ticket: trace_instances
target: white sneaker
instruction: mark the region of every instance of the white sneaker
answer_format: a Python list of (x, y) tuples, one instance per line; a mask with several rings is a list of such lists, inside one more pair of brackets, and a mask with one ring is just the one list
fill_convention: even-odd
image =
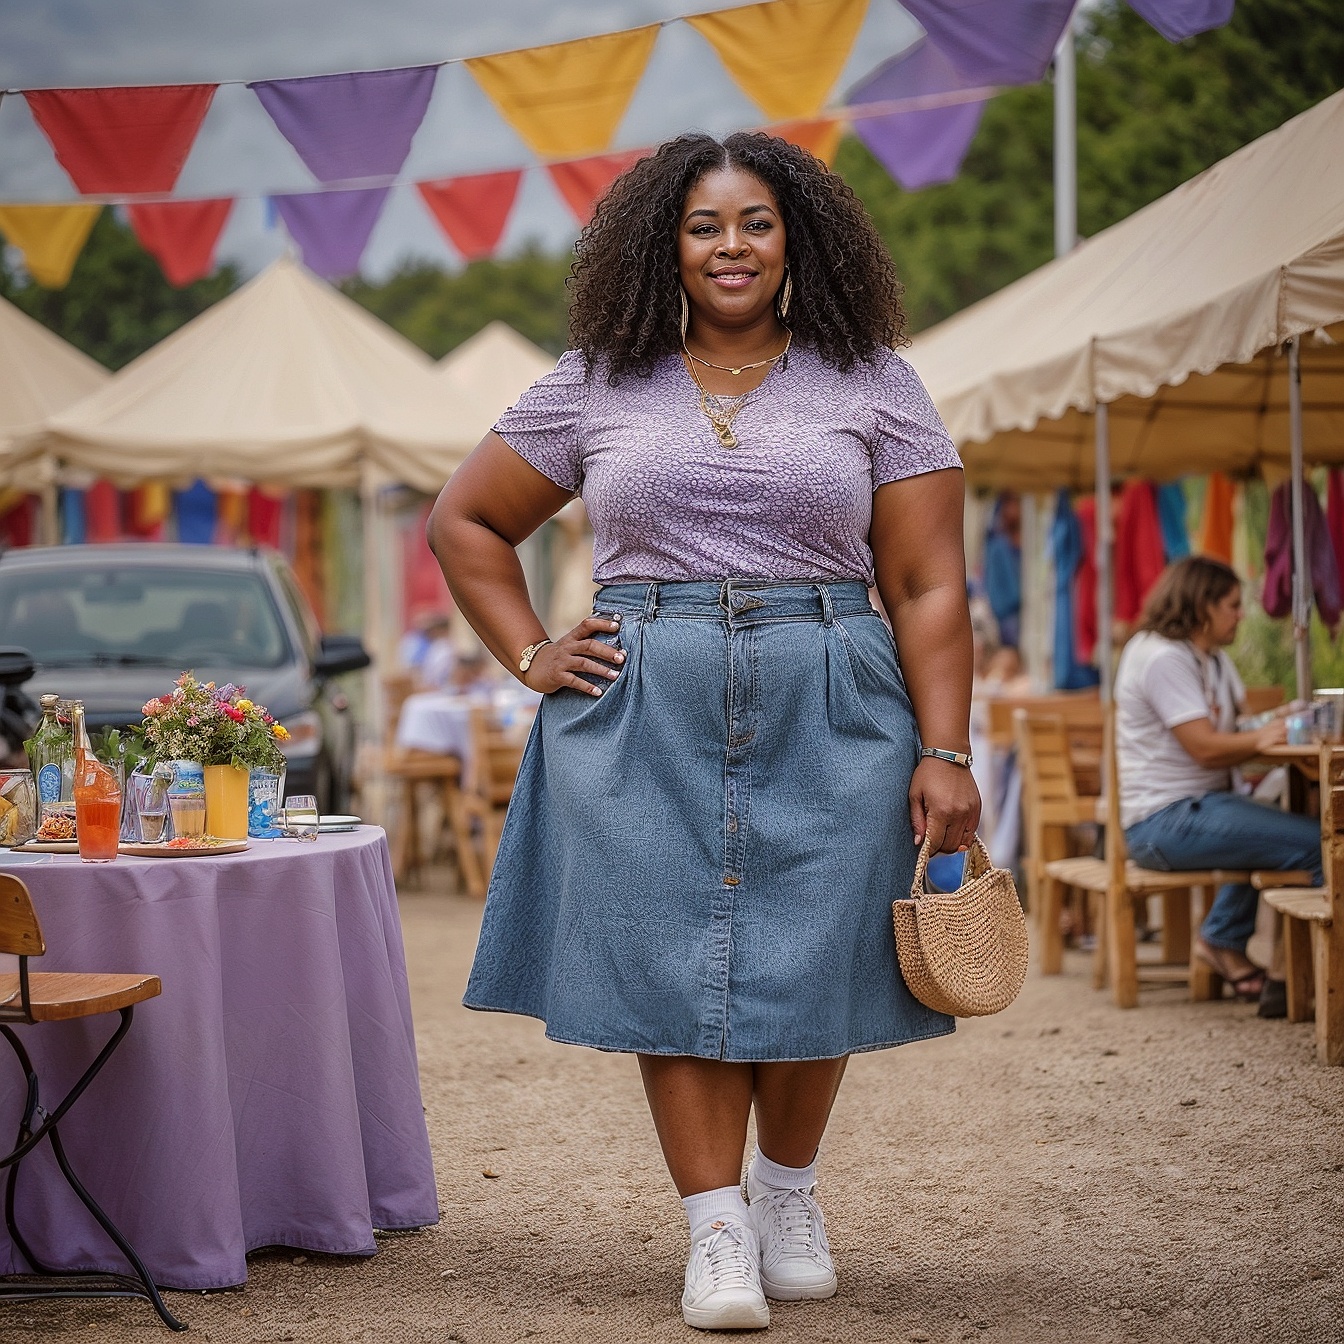
[(761, 1282), (766, 1298), (785, 1301), (831, 1298), (837, 1292), (838, 1282), (825, 1230), (824, 1217), (814, 1197), (814, 1189), (776, 1190), (756, 1181), (752, 1167), (748, 1167), (747, 1194), (750, 1215), (761, 1244)]
[(761, 1287), (759, 1241), (752, 1227), (734, 1218), (718, 1219), (709, 1225), (709, 1234), (693, 1245), (686, 1272), (682, 1306), (683, 1317), (687, 1325), (704, 1330), (765, 1328), (770, 1324), (770, 1312)]

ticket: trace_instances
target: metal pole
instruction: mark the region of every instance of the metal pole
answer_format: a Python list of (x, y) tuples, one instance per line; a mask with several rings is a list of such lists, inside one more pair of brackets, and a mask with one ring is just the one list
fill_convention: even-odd
[(1299, 350), (1300, 337), (1294, 335), (1287, 344), (1289, 399), (1291, 494), (1293, 557), (1293, 631), (1297, 698), (1305, 700), (1310, 698), (1312, 684), (1309, 640), (1312, 585), (1306, 554), (1303, 496), (1303, 439)]
[(1094, 416), (1095, 450), (1095, 520), (1094, 557), (1097, 579), (1096, 607), (1097, 611), (1097, 638), (1095, 654), (1100, 674), (1100, 695), (1103, 703), (1109, 703), (1112, 693), (1113, 667), (1112, 572), (1113, 558), (1113, 541), (1110, 502), (1109, 417), (1107, 403), (1098, 403)]
[(1060, 257), (1072, 250), (1077, 240), (1076, 66), (1075, 55), (1074, 18), (1072, 12), (1053, 56), (1055, 256)]

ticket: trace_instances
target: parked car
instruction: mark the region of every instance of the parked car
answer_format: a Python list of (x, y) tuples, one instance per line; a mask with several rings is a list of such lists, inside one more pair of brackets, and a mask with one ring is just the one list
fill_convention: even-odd
[(54, 692), (84, 701), (89, 729), (140, 723), (145, 701), (168, 690), (180, 671), (191, 668), (203, 679), (242, 685), (288, 729), (286, 792), (316, 794), (323, 811), (346, 811), (355, 750), (355, 730), (347, 698), (332, 678), (368, 666), (371, 660), (357, 637), (321, 635), (314, 615), (284, 558), (268, 550), (160, 544), (91, 545), (14, 549), (0, 553), (0, 644), (29, 650), (37, 666), (30, 693)]

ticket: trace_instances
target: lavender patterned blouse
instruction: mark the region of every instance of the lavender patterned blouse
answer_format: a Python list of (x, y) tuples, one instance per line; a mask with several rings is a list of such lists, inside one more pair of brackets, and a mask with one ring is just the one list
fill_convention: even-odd
[(962, 464), (952, 442), (917, 373), (894, 352), (886, 351), (842, 374), (808, 348), (794, 348), (785, 367), (777, 364), (732, 423), (739, 447), (722, 448), (700, 407), (698, 390), (679, 355), (663, 359), (648, 378), (626, 377), (613, 389), (600, 366), (587, 378), (583, 356), (571, 350), (500, 418), (493, 429), (526, 461), (562, 488), (582, 495), (594, 532), (594, 581), (602, 583), (760, 578), (873, 582), (873, 558), (868, 542), (874, 490), (885, 483)]

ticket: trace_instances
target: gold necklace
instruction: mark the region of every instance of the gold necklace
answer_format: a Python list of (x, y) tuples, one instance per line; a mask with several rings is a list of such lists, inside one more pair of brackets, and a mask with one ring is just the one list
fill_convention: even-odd
[(783, 357), (788, 351), (791, 341), (792, 334), (790, 329), (786, 334), (786, 344), (780, 352), (755, 362), (736, 367), (720, 365), (707, 360), (695, 355), (691, 352), (683, 339), (683, 347), (687, 355), (692, 361), (717, 370), (728, 372), (734, 376), (739, 376), (742, 372), (753, 370), (772, 364)]
[[(732, 423), (749, 398), (757, 391), (762, 384), (734, 398), (726, 399), (709, 392), (701, 382), (692, 362), (689, 370), (699, 390), (701, 411), (705, 415), (721, 445), (728, 449), (736, 448), (739, 442), (732, 429)], [(789, 331), (784, 348), (779, 354), (753, 365), (741, 366), (745, 368), (756, 368), (779, 359), (788, 352), (793, 334)], [(697, 359), (682, 342), (683, 348), (693, 362)], [(716, 365), (708, 365), (722, 371), (741, 372)]]

